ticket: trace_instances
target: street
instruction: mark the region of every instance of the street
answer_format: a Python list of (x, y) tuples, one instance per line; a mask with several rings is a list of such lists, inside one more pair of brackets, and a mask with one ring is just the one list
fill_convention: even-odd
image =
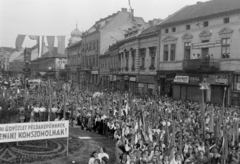
[[(105, 147), (107, 150), (107, 154), (109, 154), (110, 158), (110, 164), (113, 164), (115, 160), (115, 153), (114, 155), (115, 150), (114, 147), (115, 141), (104, 136), (99, 135), (93, 132), (89, 132), (87, 131), (81, 130), (78, 128), (70, 128), (70, 136), (84, 138), (86, 139), (82, 139), (82, 140), (84, 144), (82, 148), (78, 151), (73, 154), (69, 154), (69, 157), (64, 157), (57, 159), (49, 161), (44, 162), (41, 164), (69, 164), (73, 162), (71, 161), (75, 161), (76, 164), (87, 164), (91, 154), (94, 150), (99, 150), (100, 147)], [(36, 162), (32, 164), (39, 163), (40, 162)]]

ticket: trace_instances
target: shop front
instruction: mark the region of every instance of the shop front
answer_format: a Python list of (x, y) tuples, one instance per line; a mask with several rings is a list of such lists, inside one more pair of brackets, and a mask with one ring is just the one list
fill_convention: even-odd
[(118, 90), (122, 90), (122, 85), (123, 87), (122, 82), (123, 80), (121, 79), (123, 79), (121, 75), (115, 75), (116, 77), (116, 89)]
[(140, 76), (137, 76), (136, 80), (138, 85), (139, 91), (141, 93), (145, 93), (152, 94), (157, 91), (155, 76), (142, 75), (138, 75)]
[(124, 91), (129, 91), (130, 90), (129, 81), (129, 77), (130, 76), (126, 75), (124, 76), (123, 77), (124, 87)]
[[(210, 86), (208, 90), (207, 89), (204, 98), (205, 96), (205, 101), (220, 104), (223, 102), (224, 92), (224, 88), (229, 89), (228, 86), (228, 75), (218, 75), (198, 74), (189, 74), (185, 75), (177, 75), (174, 79), (172, 87), (173, 92), (173, 96), (171, 96), (175, 99), (181, 99), (195, 101), (201, 102), (202, 98), (202, 91), (199, 84), (203, 82), (203, 78)], [(228, 92), (226, 91), (225, 100), (226, 105), (227, 103)]]
[(158, 93), (160, 93), (160, 95), (167, 95), (171, 97), (172, 97), (172, 84), (174, 79), (176, 75), (176, 73), (166, 73), (168, 74), (162, 73), (164, 74), (159, 74), (158, 76), (159, 84), (158, 89)]
[(136, 77), (129, 77), (129, 87), (131, 92), (136, 92), (136, 88), (137, 84), (136, 81)]
[(97, 84), (98, 82), (98, 76), (99, 72), (98, 74), (99, 71), (98, 70), (95, 70), (91, 71), (91, 79), (90, 83), (93, 84)]
[(231, 95), (231, 105), (237, 106), (240, 107), (240, 74), (234, 74), (233, 77), (233, 85)]
[[(224, 74), (221, 74), (217, 75), (204, 75), (204, 76), (209, 84), (211, 84), (210, 88), (211, 92), (211, 102), (221, 104), (223, 103), (224, 93), (225, 91), (225, 104), (228, 104), (228, 90), (230, 89), (229, 86), (229, 79), (228, 75)], [(226, 92), (225, 90), (226, 88)]]

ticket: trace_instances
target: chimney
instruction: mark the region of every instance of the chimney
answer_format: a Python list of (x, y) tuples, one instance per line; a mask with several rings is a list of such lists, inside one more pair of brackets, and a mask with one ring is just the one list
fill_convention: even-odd
[(151, 20), (148, 22), (150, 26), (151, 28), (154, 24), (155, 23)]
[(199, 1), (195, 4), (200, 4), (204, 2)]
[(134, 9), (131, 9), (131, 12), (134, 17)]
[(122, 8), (122, 12), (127, 12), (127, 8)]

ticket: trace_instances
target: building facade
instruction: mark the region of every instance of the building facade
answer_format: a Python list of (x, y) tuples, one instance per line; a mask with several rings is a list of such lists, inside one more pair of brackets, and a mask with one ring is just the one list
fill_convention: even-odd
[(67, 47), (67, 54), (68, 62), (66, 66), (67, 73), (68, 79), (72, 81), (74, 83), (80, 83), (80, 78), (81, 76), (77, 73), (79, 73), (78, 70), (81, 66), (81, 47), (82, 41), (80, 41), (76, 43)]
[(66, 48), (66, 52), (68, 60), (68, 63), (66, 64), (67, 78), (73, 82), (74, 83), (79, 83), (80, 81), (80, 77), (78, 74), (78, 70), (80, 66), (81, 57), (80, 53), (81, 55), (82, 37), (82, 31), (81, 33), (76, 25), (76, 29), (74, 29), (71, 33), (71, 37), (69, 40), (68, 47)]
[(0, 47), (0, 67), (1, 71), (4, 71), (5, 72), (9, 70), (9, 60), (11, 55), (14, 51), (14, 50), (13, 48), (5, 47)]
[(201, 100), (202, 92), (200, 89), (199, 83), (206, 82), (210, 84), (209, 89), (204, 93), (205, 101), (209, 101), (215, 103), (222, 103), (225, 96), (225, 104), (240, 105), (240, 55), (239, 57), (240, 48), (239, 44), (240, 40), (240, 21), (239, 17), (240, 9), (240, 1), (236, 0), (230, 0), (226, 1), (222, 0), (213, 0), (206, 2), (199, 2), (194, 5), (188, 6), (180, 10), (163, 22), (158, 26), (161, 35), (160, 46), (160, 60), (158, 72), (158, 78), (161, 88), (161, 92), (169, 95), (176, 99), (187, 99), (197, 101)]
[(41, 57), (31, 61), (30, 66), (30, 70), (32, 75), (35, 76), (41, 75), (42, 76), (47, 76), (58, 79), (61, 72), (61, 71), (65, 71), (65, 66), (67, 63), (67, 56), (58, 52), (58, 48), (54, 48), (54, 49), (51, 55), (50, 55), (49, 51), (43, 54)]
[(140, 24), (144, 23), (144, 22), (143, 18), (133, 17), (133, 11), (132, 9), (130, 13), (126, 8), (123, 8), (122, 10), (107, 17), (99, 20), (87, 31), (83, 33), (82, 38), (82, 49), (81, 53), (82, 55), (82, 62), (81, 69), (79, 69), (79, 73), (90, 84), (95, 84), (93, 85), (99, 84), (101, 78), (100, 71), (99, 59), (101, 55), (103, 55), (108, 51), (109, 45), (111, 45), (117, 41), (122, 40), (124, 37), (124, 31), (133, 26), (134, 22), (135, 21)]

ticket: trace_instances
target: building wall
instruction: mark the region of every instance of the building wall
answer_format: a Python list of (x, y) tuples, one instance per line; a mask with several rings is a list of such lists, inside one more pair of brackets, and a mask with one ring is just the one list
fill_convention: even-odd
[(129, 28), (133, 26), (133, 22), (132, 22), (130, 13), (126, 10), (123, 9), (120, 13), (119, 11), (118, 14), (104, 27), (101, 33), (101, 42), (100, 53), (103, 54), (105, 50), (107, 50), (109, 45), (111, 45), (114, 43), (116, 43), (116, 41), (124, 39), (124, 31), (122, 30), (126, 30)]
[[(223, 19), (226, 17), (222, 17), (206, 20), (204, 20), (209, 22), (209, 27), (203, 27), (202, 21), (198, 23), (202, 23), (198, 26), (194, 23), (190, 24), (191, 28), (190, 30), (186, 30), (186, 24), (182, 25), (176, 26), (176, 32), (171, 32), (172, 27), (168, 27), (170, 33), (165, 33), (165, 28), (161, 30), (162, 41), (161, 40), (160, 63), (160, 70), (182, 70), (182, 61), (184, 58), (184, 43), (186, 42), (197, 43), (201, 43), (203, 39), (209, 40), (211, 42), (219, 41), (223, 38), (230, 38), (230, 58), (224, 59), (220, 56), (222, 55), (221, 50), (221, 46), (209, 48), (209, 54), (212, 54), (214, 59), (218, 59), (220, 63), (220, 70), (227, 71), (235, 71), (240, 70), (240, 55), (239, 57), (240, 47), (239, 45), (240, 37), (239, 31), (240, 27), (240, 19), (239, 15), (231, 15), (230, 18), (230, 23), (226, 24), (223, 23)], [(176, 44), (176, 57), (175, 61), (163, 61), (164, 51), (164, 44)], [(197, 55), (198, 54), (202, 55), (201, 49), (191, 49), (191, 56), (190, 60), (194, 58), (193, 54)], [(229, 28), (229, 30), (233, 30), (233, 32), (228, 34), (220, 35), (219, 32), (225, 28)], [(211, 33), (211, 37), (201, 37), (199, 36), (201, 32), (205, 31), (205, 30)], [(183, 39), (183, 36), (187, 33), (192, 35), (192, 39)], [(166, 37), (170, 37), (167, 42), (163, 42)], [(170, 52), (170, 46), (169, 49)]]

